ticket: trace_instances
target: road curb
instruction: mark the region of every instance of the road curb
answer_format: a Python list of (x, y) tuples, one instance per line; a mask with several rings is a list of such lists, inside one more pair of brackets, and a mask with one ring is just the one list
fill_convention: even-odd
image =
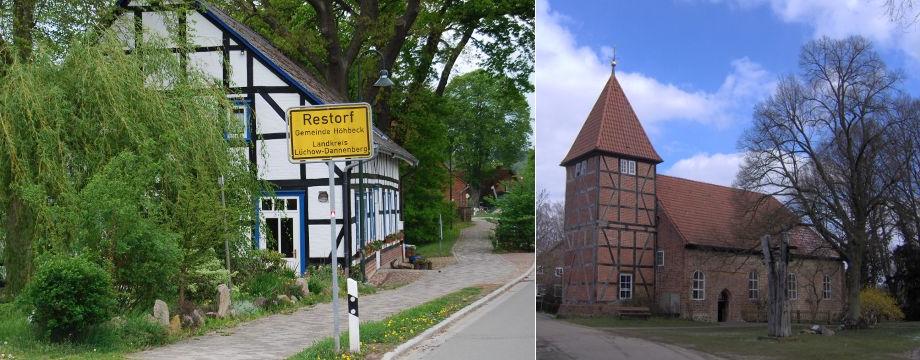
[(381, 360), (391, 360), (403, 354), (449, 325), (459, 320), (505, 292), (513, 286), (525, 278), (534, 271), (535, 266), (532, 266), (529, 270), (525, 271), (522, 275), (514, 279), (480, 299), (458, 311), (442, 321), (413, 338), (402, 344), (393, 350), (384, 354)]

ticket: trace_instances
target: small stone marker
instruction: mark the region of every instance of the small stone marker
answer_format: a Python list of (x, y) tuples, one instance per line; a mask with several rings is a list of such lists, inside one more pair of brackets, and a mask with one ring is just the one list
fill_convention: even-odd
[(296, 284), (300, 287), (303, 298), (304, 297), (308, 296), (310, 292), (309, 291), (308, 282), (306, 279), (302, 278), (298, 278), (297, 280), (296, 278)]
[(179, 315), (174, 315), (171, 319), (169, 323), (169, 332), (172, 333), (178, 333), (181, 329), (181, 320)]
[(164, 301), (157, 299), (155, 302), (153, 309), (153, 316), (157, 322), (164, 326), (170, 326), (170, 318), (168, 305)]
[(224, 284), (220, 284), (217, 288), (219, 295), (219, 303), (217, 315), (222, 318), (227, 316), (230, 305), (230, 289)]

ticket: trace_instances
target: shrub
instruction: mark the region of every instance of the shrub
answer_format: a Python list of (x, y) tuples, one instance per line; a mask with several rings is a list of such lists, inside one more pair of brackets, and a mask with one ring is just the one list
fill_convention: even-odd
[(127, 318), (118, 330), (118, 336), (122, 342), (127, 342), (127, 345), (138, 348), (165, 344), (168, 337), (167, 328), (155, 322), (150, 321), (142, 316), (132, 316)]
[(263, 273), (257, 275), (244, 286), (247, 293), (251, 295), (271, 299), (277, 296), (277, 295), (286, 293), (290, 279), (274, 273)]
[(867, 288), (860, 291), (861, 317), (861, 321), (870, 326), (874, 325), (883, 320), (900, 320), (904, 318), (904, 315), (892, 296), (886, 292), (875, 288)]
[(218, 285), (226, 283), (229, 277), (229, 273), (224, 267), (223, 263), (216, 257), (212, 257), (195, 266), (187, 276), (186, 281), (187, 299), (197, 303), (205, 302), (213, 300), (217, 294), (216, 289)]
[(26, 304), (32, 311), (32, 320), (42, 334), (53, 340), (76, 338), (84, 334), (93, 327), (110, 319), (115, 304), (111, 278), (103, 269), (96, 264), (82, 257), (53, 256), (41, 264), (34, 277), (27, 287), (23, 298)]
[(535, 201), (534, 162), (534, 152), (530, 151), (526, 167), (522, 174), (522, 179), (515, 182), (506, 182), (509, 191), (495, 202), (500, 211), (497, 216), (498, 225), (495, 230), (493, 241), (493, 247), (497, 249), (533, 251), (535, 242), (534, 207)]
[(308, 288), (311, 294), (319, 294), (323, 292), (325, 290), (326, 286), (322, 281), (315, 277), (310, 277), (308, 281)]
[(270, 273), (291, 277), (297, 276), (287, 266), (287, 262), (281, 253), (272, 250), (248, 248), (240, 252), (240, 256), (233, 260), (231, 267), (234, 273), (234, 279), (235, 283), (244, 284), (248, 283), (261, 274)]

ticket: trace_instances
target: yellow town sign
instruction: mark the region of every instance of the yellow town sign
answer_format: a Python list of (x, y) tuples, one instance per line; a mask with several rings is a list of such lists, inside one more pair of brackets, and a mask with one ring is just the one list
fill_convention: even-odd
[(371, 106), (365, 103), (322, 105), (290, 108), (287, 112), (289, 148), (290, 161), (295, 162), (305, 162), (356, 159), (368, 159), (374, 156), (374, 150), (371, 115)]

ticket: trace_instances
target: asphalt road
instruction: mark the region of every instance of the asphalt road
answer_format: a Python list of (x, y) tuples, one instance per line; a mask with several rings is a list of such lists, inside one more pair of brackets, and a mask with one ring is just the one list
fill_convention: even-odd
[(640, 339), (624, 337), (600, 330), (578, 325), (554, 319), (542, 313), (537, 315), (536, 323), (537, 327), (537, 349), (536, 358), (542, 360), (562, 360), (579, 359), (590, 360), (594, 359), (613, 360), (713, 360), (719, 358), (670, 345), (656, 343)]
[(533, 274), (513, 286), (507, 291), (448, 327), (445, 331), (421, 343), (400, 359), (465, 359), (485, 360), (490, 359), (534, 359), (534, 345), (535, 331), (534, 327), (535, 301), (535, 288)]

